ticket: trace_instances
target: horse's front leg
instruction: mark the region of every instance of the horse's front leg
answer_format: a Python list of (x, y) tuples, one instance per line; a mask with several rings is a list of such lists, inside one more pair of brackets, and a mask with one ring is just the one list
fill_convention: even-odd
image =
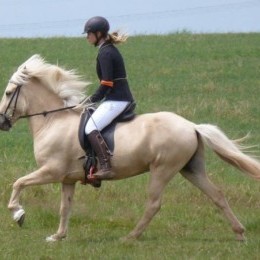
[(28, 186), (46, 184), (57, 181), (58, 180), (55, 180), (53, 175), (48, 171), (46, 167), (41, 167), (41, 168), (29, 174), (18, 179), (13, 185), (13, 189), (10, 200), (8, 206), (9, 209), (12, 213), (13, 218), (20, 226), (23, 224), (25, 213), (24, 209), (22, 207), (19, 202), (20, 194), (23, 189)]
[(56, 241), (61, 240), (66, 237), (67, 233), (68, 224), (69, 218), (70, 213), (73, 200), (74, 193), (75, 189), (75, 183), (73, 184), (64, 184), (63, 182), (62, 187), (61, 203), (60, 208), (60, 222), (59, 227), (57, 233), (50, 236), (45, 239), (49, 242), (53, 242)]

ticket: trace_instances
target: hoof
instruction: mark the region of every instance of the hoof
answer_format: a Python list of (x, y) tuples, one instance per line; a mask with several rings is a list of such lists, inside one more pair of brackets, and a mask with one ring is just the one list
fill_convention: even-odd
[(137, 238), (130, 235), (127, 235), (127, 236), (120, 238), (120, 242), (123, 243), (131, 243), (138, 240), (137, 239)]
[(25, 211), (22, 209), (20, 209), (14, 213), (13, 217), (14, 221), (16, 221), (20, 227), (23, 225), (25, 217)]
[(46, 237), (46, 242), (55, 242), (60, 241), (65, 239), (65, 237), (62, 238), (57, 236), (55, 233), (54, 235), (52, 235), (48, 237)]
[(59, 241), (53, 236), (48, 236), (50, 237), (46, 237), (46, 241), (49, 242), (54, 242)]
[(236, 236), (236, 240), (242, 242), (246, 242), (246, 237), (242, 234), (237, 234)]

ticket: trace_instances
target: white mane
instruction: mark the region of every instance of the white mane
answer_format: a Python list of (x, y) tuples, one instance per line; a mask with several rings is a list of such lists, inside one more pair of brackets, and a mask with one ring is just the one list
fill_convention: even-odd
[(76, 105), (85, 97), (84, 93), (89, 82), (82, 81), (80, 76), (76, 74), (75, 70), (66, 70), (55, 65), (48, 64), (44, 60), (40, 55), (36, 54), (23, 63), (13, 75), (11, 80), (19, 84), (26, 84), (30, 79), (34, 77), (41, 81), (43, 84), (49, 88), (61, 98), (64, 102), (64, 106), (69, 106)]

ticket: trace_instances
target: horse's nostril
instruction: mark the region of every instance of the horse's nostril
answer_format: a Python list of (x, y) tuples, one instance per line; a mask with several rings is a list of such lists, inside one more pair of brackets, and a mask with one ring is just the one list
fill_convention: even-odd
[(0, 114), (0, 129), (4, 131), (9, 131), (12, 126), (10, 119), (6, 116), (8, 115), (2, 114)]
[(4, 114), (0, 114), (0, 124), (3, 124), (6, 120), (6, 116)]

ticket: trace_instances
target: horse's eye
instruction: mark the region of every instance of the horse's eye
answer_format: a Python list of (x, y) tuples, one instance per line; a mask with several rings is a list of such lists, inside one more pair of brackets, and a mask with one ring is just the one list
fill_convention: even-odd
[(10, 91), (6, 91), (6, 93), (5, 93), (7, 97), (11, 95), (13, 93)]

